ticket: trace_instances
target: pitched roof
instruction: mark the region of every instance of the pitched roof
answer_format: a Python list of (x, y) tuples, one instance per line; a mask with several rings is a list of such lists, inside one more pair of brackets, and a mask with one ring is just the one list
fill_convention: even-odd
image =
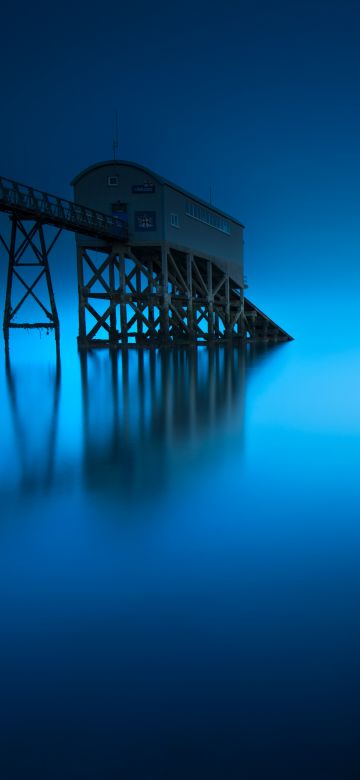
[(74, 186), (91, 171), (108, 166), (126, 166), (135, 168), (144, 173), (152, 177), (162, 185), (165, 185), (206, 207), (220, 215), (243, 227), (245, 226), (237, 219), (219, 209), (212, 204), (185, 190), (179, 186), (155, 173), (146, 167), (130, 161), (118, 160), (109, 160), (93, 164), (81, 172), (71, 181), (71, 185)]

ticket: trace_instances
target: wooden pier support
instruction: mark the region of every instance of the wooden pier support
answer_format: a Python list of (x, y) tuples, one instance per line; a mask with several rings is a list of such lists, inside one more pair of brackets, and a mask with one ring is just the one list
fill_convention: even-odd
[(98, 248), (78, 245), (79, 319), (79, 347), (106, 346), (115, 347), (142, 346), (154, 347), (177, 345), (232, 343), (244, 343), (249, 340), (280, 341), (290, 337), (244, 298), (244, 289), (211, 259), (184, 252), (169, 246), (132, 246), (114, 245)]

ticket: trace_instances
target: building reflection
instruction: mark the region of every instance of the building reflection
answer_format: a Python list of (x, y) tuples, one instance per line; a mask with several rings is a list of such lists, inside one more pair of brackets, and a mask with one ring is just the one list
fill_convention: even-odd
[(84, 352), (80, 355), (83, 393), (84, 473), (89, 490), (110, 494), (117, 492), (123, 497), (143, 499), (151, 494), (160, 493), (170, 481), (184, 476), (186, 469), (199, 468), (212, 454), (215, 459), (222, 455), (219, 449), (228, 438), (236, 439), (236, 447), (241, 451), (244, 435), (245, 388), (248, 369), (269, 355), (270, 349), (250, 345), (246, 348), (226, 347), (142, 351)]

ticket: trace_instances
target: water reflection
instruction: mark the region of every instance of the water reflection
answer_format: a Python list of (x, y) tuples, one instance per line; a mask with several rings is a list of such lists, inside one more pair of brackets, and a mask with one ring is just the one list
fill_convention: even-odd
[[(267, 349), (157, 352), (78, 355), (71, 347), (63, 353), (60, 400), (55, 365), (39, 369), (36, 363), (24, 366), (25, 354), (14, 351), (13, 367), (7, 367), (8, 393), (2, 399), (1, 479), (8, 492), (1, 494), (0, 551), (1, 632), (0, 645), (0, 777), (103, 778), (251, 778), (360, 777), (351, 767), (352, 756), (358, 755), (359, 707), (359, 529), (358, 430), (317, 426), (321, 406), (329, 414), (333, 407), (332, 380), (346, 370), (343, 355), (320, 365), (314, 386), (315, 359), (300, 360), (296, 344)], [(16, 502), (18, 475), (24, 488), (38, 492)], [(338, 388), (349, 407), (349, 385), (341, 378)]]
[(216, 440), (218, 432), (236, 438), (237, 447), (242, 449), (244, 434), (245, 389), (247, 370), (270, 354), (272, 349), (255, 347), (244, 348), (176, 349), (169, 351), (139, 351), (104, 353), (83, 353), (80, 357), (81, 364), (84, 424), (84, 473), (89, 489), (106, 493), (116, 491), (129, 498), (141, 498), (160, 492), (174, 476), (179, 478), (179, 473), (207, 461), (211, 452), (216, 452)]
[[(55, 481), (55, 460), (57, 439), (61, 378), (61, 363), (58, 355), (54, 366), (42, 369), (41, 376), (34, 376), (28, 366), (13, 368), (9, 351), (6, 351), (5, 358), (6, 381), (14, 435), (17, 458), (18, 483), (17, 488), (20, 493), (46, 493), (50, 491)], [(6, 488), (10, 487), (8, 482)]]
[[(237, 453), (244, 447), (245, 390), (249, 377), (271, 355), (283, 347), (248, 346), (244, 349), (228, 347), (120, 352), (84, 352), (79, 354), (80, 376), (76, 376), (79, 365), (74, 354), (60, 369), (60, 362), (36, 367), (6, 358), (6, 380), (10, 411), (12, 447), (2, 452), (4, 463), (1, 492), (21, 495), (68, 489), (80, 479), (88, 491), (111, 499), (115, 495), (124, 500), (140, 500), (160, 494), (172, 483), (177, 483), (188, 474), (199, 473), (215, 460), (224, 457), (227, 444), (235, 444)], [(60, 391), (62, 386), (62, 423), (59, 431)]]

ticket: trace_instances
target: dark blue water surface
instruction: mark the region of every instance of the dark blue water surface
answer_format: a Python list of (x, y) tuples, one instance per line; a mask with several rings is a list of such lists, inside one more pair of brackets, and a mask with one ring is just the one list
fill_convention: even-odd
[(310, 349), (301, 340), (271, 348), (229, 348), (119, 353), (95, 352), (79, 357), (74, 338), (63, 340), (61, 370), (56, 365), (52, 342), (33, 334), (14, 337), (10, 363), (1, 367), (0, 536), (0, 750), (1, 778), (162, 780), (256, 778), (359, 778), (358, 748), (360, 719), (360, 530), (360, 347)]

